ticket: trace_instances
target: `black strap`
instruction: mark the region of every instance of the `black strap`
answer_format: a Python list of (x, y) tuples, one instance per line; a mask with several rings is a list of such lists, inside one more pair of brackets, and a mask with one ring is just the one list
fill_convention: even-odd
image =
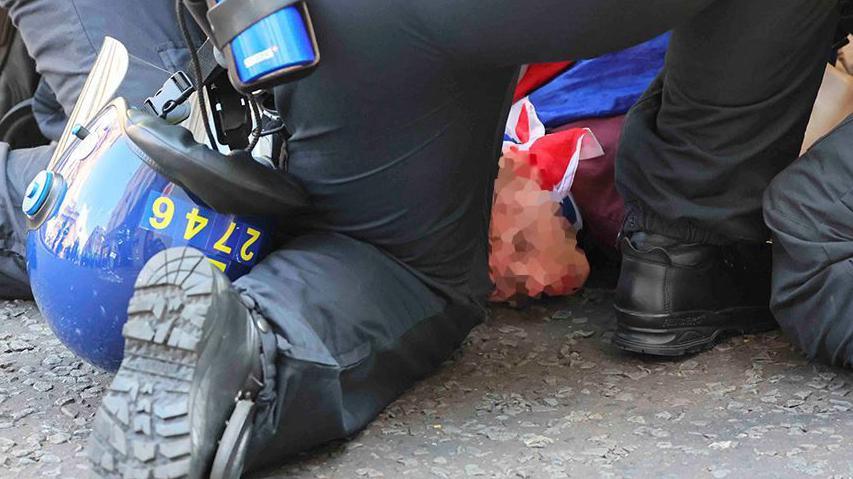
[(221, 50), (237, 36), (260, 20), (269, 16), (282, 9), (298, 3), (303, 0), (226, 0), (209, 9), (207, 15), (216, 44)]
[[(249, 137), (252, 131), (252, 121), (250, 107), (243, 95), (233, 88), (224, 70), (216, 60), (212, 43), (208, 39), (197, 52), (202, 74), (200, 85), (207, 88), (208, 98), (211, 104), (215, 130), (219, 143), (226, 145), (233, 150), (245, 149), (249, 144)], [(179, 109), (195, 90), (195, 82), (191, 81), (190, 76), (195, 70), (191, 64), (185, 67), (184, 71), (179, 71), (172, 75), (155, 95), (145, 100), (145, 107), (148, 112), (174, 123), (178, 123), (189, 117), (189, 108)], [(212, 107), (219, 104), (220, 108)]]
[[(197, 54), (200, 64), (202, 76), (199, 83), (206, 86), (211, 84), (218, 77), (226, 71), (216, 60), (214, 46), (212, 41), (208, 39), (197, 49)], [(194, 69), (191, 63), (184, 66), (184, 71), (192, 73)]]
[(208, 9), (207, 0), (182, 0), (185, 7), (191, 14), (196, 22), (202, 29), (206, 37), (212, 37), (212, 32), (210, 26), (206, 17)]
[[(178, 71), (169, 78), (155, 95), (146, 99), (144, 103), (147, 110), (157, 116), (164, 118), (177, 107), (184, 103), (195, 90), (193, 78), (195, 70), (191, 63), (186, 65), (182, 71)], [(208, 86), (212, 84), (226, 72), (216, 60), (212, 42), (207, 39), (197, 52), (202, 74), (200, 85)]]

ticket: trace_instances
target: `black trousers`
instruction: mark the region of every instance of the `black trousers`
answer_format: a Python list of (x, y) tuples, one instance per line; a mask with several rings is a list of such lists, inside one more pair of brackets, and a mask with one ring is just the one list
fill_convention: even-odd
[[(247, 301), (274, 326), (276, 352), (270, 360), (276, 376), (268, 378), (276, 394), (261, 412), (250, 449), (255, 467), (278, 462), (287, 454), (360, 430), (404, 390), (439, 366), (485, 316), (484, 301), (489, 291), (487, 237), (499, 145), (519, 64), (588, 57), (628, 46), (674, 28), (672, 48), (662, 78), (630, 117), (619, 165), (619, 185), (633, 206), (635, 225), (657, 229), (678, 223), (686, 236), (762, 239), (760, 200), (763, 188), (793, 157), (821, 76), (821, 64), (837, 14), (834, 0), (315, 0), (311, 4), (324, 60), (309, 77), (276, 90), (276, 102), (291, 131), (289, 169), (309, 190), (317, 210), (281, 247), (235, 284)], [(66, 2), (7, 0), (29, 47), (63, 105), (72, 104), (95, 52), (91, 45), (105, 34), (125, 35), (130, 52), (146, 51), (126, 31), (174, 33), (174, 20), (160, 19), (152, 7), (125, 0), (91, 15), (66, 16)], [(0, 183), (8, 192), (0, 195), (0, 229), (16, 230), (19, 196), (35, 171), (28, 158), (44, 158), (47, 151), (8, 154), (0, 147)], [(0, 278), (9, 278), (9, 289), (26, 287), (19, 261), (0, 262)], [(113, 33), (123, 17), (134, 23)], [(159, 50), (162, 57), (170, 52), (168, 41)], [(44, 29), (45, 24), (69, 27)]]
[(465, 1), (351, 0), (345, 9), (335, 0), (316, 0), (312, 5), (325, 62), (308, 78), (277, 90), (277, 104), (293, 134), (290, 143), (290, 172), (304, 182), (318, 210), (306, 229), (312, 231), (283, 246), (236, 284), (275, 326), (279, 342), (277, 402), (268, 409), (253, 448), (256, 466), (275, 462), (284, 455), (359, 430), (410, 384), (432, 371), (485, 315), (482, 305), (490, 286), (487, 274), (487, 232), (498, 148), (519, 64), (591, 56), (632, 44), (675, 27), (666, 70), (629, 119), (619, 165), (619, 186), (632, 203), (634, 225), (708, 240), (763, 239), (769, 236), (761, 218), (761, 196), (769, 181), (796, 156), (820, 80), (837, 18), (837, 0), (609, 0)]
[(808, 355), (838, 365), (853, 366), (853, 116), (838, 128), (812, 147), (803, 158), (798, 160), (775, 179), (766, 193), (764, 211), (766, 220), (773, 233), (774, 249), (774, 270), (772, 308), (780, 324)]
[(820, 0), (762, 1), (717, 2), (676, 30), (663, 73), (628, 116), (617, 165), (617, 181), (627, 207), (626, 231), (648, 230), (691, 241), (726, 243), (734, 241), (764, 242), (770, 237), (761, 217), (761, 197), (770, 180), (797, 157), (837, 24), (837, 2)]

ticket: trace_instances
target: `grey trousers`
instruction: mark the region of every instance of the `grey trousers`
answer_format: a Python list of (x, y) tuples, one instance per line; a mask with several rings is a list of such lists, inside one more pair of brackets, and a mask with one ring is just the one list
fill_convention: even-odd
[[(819, 81), (819, 71), (822, 45), (830, 36), (822, 30), (834, 21), (836, 0), (557, 0), (431, 1), (389, 0), (313, 0), (311, 5), (324, 62), (308, 78), (276, 89), (276, 102), (292, 134), (289, 140), (289, 168), (311, 194), (316, 211), (292, 238), (234, 284), (254, 308), (274, 325), (276, 352), (269, 357), (275, 376), (266, 378), (276, 393), (260, 412), (251, 449), (253, 467), (275, 464), (288, 454), (359, 431), (406, 388), (438, 367), (485, 316), (484, 302), (489, 291), (487, 237), (499, 145), (519, 64), (587, 57), (628, 46), (676, 27), (667, 77), (719, 84), (668, 96), (670, 85), (685, 87), (685, 83), (663, 81), (659, 89), (666, 102), (647, 102), (650, 118), (690, 119), (694, 108), (693, 129), (657, 130), (655, 121), (636, 122), (626, 133), (629, 137), (665, 140), (667, 145), (691, 144), (705, 153), (698, 165), (709, 171), (728, 170), (736, 162), (738, 175), (759, 178), (746, 189), (760, 198), (760, 187), (778, 171), (762, 162), (748, 163), (775, 144), (788, 145), (782, 131), (795, 134)], [(100, 38), (109, 33), (120, 37), (134, 54), (165, 65), (162, 46), (176, 43), (170, 1), (111, 1), (108, 10), (95, 0), (7, 1), (52, 91), (66, 112), (76, 96)], [(29, 175), (31, 166), (42, 153), (9, 154), (0, 184), (20, 197), (18, 182)], [(662, 147), (663, 162), (644, 167), (650, 175), (657, 166), (674, 170), (697, 168), (691, 157)], [(772, 132), (756, 138), (729, 139), (719, 125), (743, 115), (739, 128)], [(765, 96), (778, 97), (791, 84), (787, 97), (798, 99), (789, 115), (756, 100)], [(755, 42), (761, 31), (778, 26), (778, 42)], [(702, 58), (701, 69), (688, 53), (715, 50), (702, 42), (713, 42), (719, 53)], [(742, 194), (717, 203), (718, 211), (740, 208)], [(696, 119), (715, 109), (729, 113), (706, 124)], [(125, 93), (147, 95), (152, 86), (140, 84)], [(4, 213), (0, 225), (14, 225), (14, 213)], [(701, 204), (705, 199), (687, 195), (685, 204)], [(749, 73), (733, 74), (731, 69), (755, 66)], [(741, 92), (738, 98), (719, 96), (732, 89)], [(733, 143), (726, 148), (712, 148), (720, 141)], [(649, 194), (661, 185), (650, 182)]]
[(799, 159), (776, 178), (766, 193), (764, 204), (765, 219), (773, 234), (774, 264), (772, 309), (782, 327), (810, 357), (845, 366), (853, 365), (853, 147), (853, 116), (812, 147), (803, 158)]
[[(134, 73), (123, 83), (118, 94), (127, 98), (131, 105), (139, 105), (162, 85), (162, 73), (158, 69), (174, 72), (186, 64), (189, 57), (178, 29), (172, 0), (110, 0), (108, 4), (97, 0), (0, 0), (0, 6), (7, 8), (42, 79), (34, 96), (34, 109), (41, 130), (50, 140), (57, 140), (73, 107), (105, 37), (110, 36), (122, 41), (128, 48), (130, 54), (149, 64), (152, 68), (133, 68)], [(45, 168), (53, 151), (51, 146), (22, 150), (9, 151), (8, 145), (0, 144), (0, 298), (22, 298), (30, 296), (24, 257), (26, 228), (24, 216), (20, 208), (25, 188), (38, 172)]]

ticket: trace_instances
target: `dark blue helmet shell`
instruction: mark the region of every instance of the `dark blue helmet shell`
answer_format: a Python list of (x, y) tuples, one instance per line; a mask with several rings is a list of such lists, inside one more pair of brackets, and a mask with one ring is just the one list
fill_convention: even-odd
[(28, 270), (35, 299), (45, 319), (62, 342), (83, 359), (106, 370), (117, 370), (123, 356), (124, 340), (120, 332), (127, 318), (127, 308), (136, 277), (147, 260), (162, 250), (174, 246), (190, 245), (202, 251), (233, 280), (248, 272), (265, 254), (269, 240), (268, 223), (263, 220), (219, 214), (206, 207), (181, 188), (146, 165), (141, 152), (124, 134), (125, 102), (120, 99), (111, 103), (87, 125), (88, 135), (73, 142), (54, 168), (49, 194), (40, 211), (32, 216), (27, 245)]

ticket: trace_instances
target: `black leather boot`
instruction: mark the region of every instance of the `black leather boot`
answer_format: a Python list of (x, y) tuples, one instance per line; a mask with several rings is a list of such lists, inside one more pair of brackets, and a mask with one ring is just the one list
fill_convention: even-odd
[(771, 248), (769, 244), (740, 244), (729, 246), (719, 246), (704, 244), (686, 244), (665, 236), (645, 233), (636, 233), (621, 242), (623, 261), (614, 304), (617, 318), (617, 328), (613, 344), (624, 350), (662, 356), (680, 356), (711, 348), (719, 337), (729, 334), (749, 334), (774, 329), (776, 325), (769, 308), (771, 261)]
[(95, 478), (236, 478), (240, 476), (253, 418), (253, 395), (260, 390), (262, 382), (260, 331), (268, 327), (245, 307), (225, 276), (199, 252), (190, 248), (173, 248), (161, 252), (149, 261), (138, 277), (123, 333), (126, 339), (125, 358), (100, 407), (94, 424), (89, 453)]

